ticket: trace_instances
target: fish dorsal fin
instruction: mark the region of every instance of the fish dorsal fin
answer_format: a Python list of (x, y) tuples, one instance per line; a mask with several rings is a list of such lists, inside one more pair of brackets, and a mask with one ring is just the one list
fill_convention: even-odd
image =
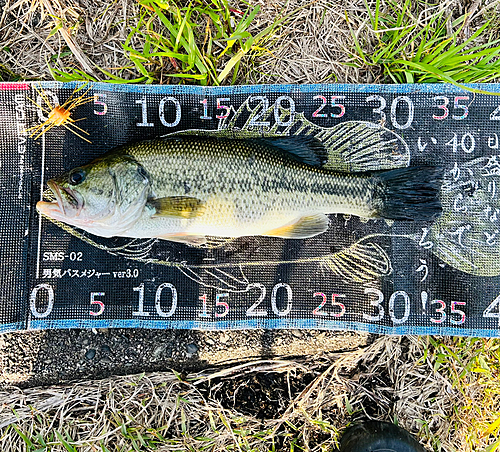
[(410, 159), (410, 152), (407, 144), (400, 136), (376, 123), (357, 121), (349, 121), (340, 124), (329, 130), (320, 132), (317, 136), (328, 150), (328, 160), (323, 168), (338, 171), (361, 172), (395, 168), (408, 166)]
[(269, 136), (252, 137), (251, 133), (243, 131), (229, 131), (225, 130), (215, 131), (202, 131), (194, 130), (177, 132), (162, 137), (163, 140), (184, 139), (195, 139), (199, 137), (208, 137), (213, 139), (226, 140), (239, 140), (273, 149), (275, 151), (284, 154), (293, 159), (312, 166), (320, 167), (328, 162), (328, 151), (320, 139), (313, 136), (302, 135), (282, 136), (273, 135)]
[(262, 235), (266, 236), (299, 239), (303, 239), (315, 236), (325, 232), (328, 228), (329, 224), (329, 220), (327, 216), (323, 214), (317, 214), (315, 215), (301, 217), (293, 223), (268, 231)]
[(271, 148), (278, 152), (282, 153), (300, 162), (313, 166), (320, 167), (326, 163), (328, 159), (328, 151), (320, 140), (312, 136), (306, 136), (294, 135), (296, 136), (278, 137), (267, 137), (247, 139), (246, 141)]
[(152, 217), (174, 217), (188, 219), (196, 217), (202, 214), (204, 210), (204, 203), (200, 200), (194, 197), (178, 196), (173, 197), (153, 198), (148, 200), (148, 204), (156, 210)]

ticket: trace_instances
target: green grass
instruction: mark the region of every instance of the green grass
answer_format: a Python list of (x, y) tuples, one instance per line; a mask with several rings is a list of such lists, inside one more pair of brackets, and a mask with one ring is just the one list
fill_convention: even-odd
[[(21, 77), (16, 74), (7, 67), (4, 65), (0, 64), (0, 81), (10, 81), (15, 82), (21, 80)], [(5, 49), (2, 51), (6, 51)]]
[[(174, 1), (164, 2), (157, 0), (140, 0), (141, 12), (135, 25), (122, 45), (124, 52), (131, 64), (114, 72), (101, 68), (97, 68), (109, 81), (119, 83), (164, 83), (170, 78), (175, 83), (189, 82), (204, 85), (218, 85), (237, 80), (239, 67), (244, 58), (252, 59), (268, 51), (266, 47), (272, 35), (291, 15), (276, 18), (273, 23), (257, 33), (252, 34), (250, 30), (259, 11), (259, 6), (248, 8), (245, 13), (229, 7), (228, 0), (193, 0), (186, 6), (179, 7)], [(63, 70), (52, 67), (51, 72), (57, 81), (97, 80), (83, 71), (76, 69), (67, 69)], [(132, 71), (138, 76), (126, 79), (123, 74)]]
[(445, 11), (438, 12), (424, 20), (419, 17), (419, 13), (429, 5), (409, 0), (402, 2), (388, 1), (384, 9), (380, 0), (376, 0), (373, 11), (365, 1), (373, 38), (373, 48), (367, 51), (366, 44), (360, 41), (352, 27), (350, 28), (355, 48), (353, 65), (359, 67), (364, 65), (381, 68), (386, 82), (400, 83), (428, 83), (447, 82), (462, 87), (464, 83), (488, 82), (500, 79), (500, 39), (495, 38), (497, 21), (494, 15), (473, 33), (469, 34), (470, 18), (467, 13), (453, 20)]
[[(456, 405), (450, 420), (457, 431), (461, 431), (468, 450), (476, 450), (484, 452), (494, 452), (500, 450), (500, 340), (496, 339), (470, 338), (442, 338), (426, 337), (421, 340), (425, 351), (423, 359), (429, 359), (436, 371), (449, 381), (454, 391), (460, 392), (460, 402)], [(485, 444), (489, 446), (480, 447)]]

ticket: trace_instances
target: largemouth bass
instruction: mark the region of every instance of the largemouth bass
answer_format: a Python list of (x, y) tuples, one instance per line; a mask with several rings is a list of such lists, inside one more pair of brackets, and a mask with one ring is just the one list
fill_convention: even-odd
[(272, 139), (229, 139), (178, 135), (170, 137), (121, 146), (86, 164), (47, 182), (55, 197), (55, 202), (37, 202), (37, 210), (46, 216), (104, 237), (119, 236), (137, 238), (158, 238), (195, 245), (205, 243), (205, 236), (234, 237), (259, 235), (295, 239), (312, 237), (326, 231), (329, 224), (328, 213), (354, 214), (360, 217), (411, 220), (432, 220), (441, 214), (439, 195), (441, 170), (431, 167), (412, 167), (362, 173), (336, 173), (334, 159), (317, 139), (301, 136)]

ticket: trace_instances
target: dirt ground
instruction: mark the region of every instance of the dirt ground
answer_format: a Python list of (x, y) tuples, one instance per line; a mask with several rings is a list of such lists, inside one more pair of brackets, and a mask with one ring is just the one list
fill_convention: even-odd
[(245, 360), (277, 358), (293, 358), (303, 356), (324, 356), (330, 353), (348, 352), (367, 345), (371, 340), (369, 335), (346, 332), (287, 330), (270, 331), (264, 330), (250, 330), (222, 332), (137, 330), (118, 329), (93, 330), (54, 330), (35, 332), (8, 333), (0, 336), (0, 383), (4, 386), (16, 385), (23, 388), (86, 379), (104, 378), (113, 375), (121, 375), (174, 369), (179, 372), (195, 372), (216, 366), (230, 366)]

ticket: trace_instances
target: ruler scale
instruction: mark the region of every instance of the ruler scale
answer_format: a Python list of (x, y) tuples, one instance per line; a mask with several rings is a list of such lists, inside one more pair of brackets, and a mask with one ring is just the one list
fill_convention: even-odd
[[(33, 83), (0, 83), (0, 138), (0, 219), (1, 331), (56, 328), (95, 328), (106, 327), (203, 329), (296, 328), (367, 331), (384, 334), (434, 334), (500, 337), (500, 158), (499, 154), (500, 100), (500, 84), (470, 85), (471, 91), (448, 85), (273, 85), (224, 87), (154, 86), (37, 82)], [(266, 237), (244, 237), (225, 242), (213, 237), (204, 249), (160, 240), (97, 237), (41, 218), (35, 208), (50, 178), (93, 159), (116, 146), (130, 142), (164, 136), (174, 133), (236, 137), (280, 137), (292, 135), (313, 135), (336, 153), (340, 171), (361, 171), (423, 165), (442, 166), (444, 174), (441, 196), (444, 216), (431, 222), (368, 220), (331, 214), (328, 232), (307, 240), (288, 240)], [(70, 116), (88, 135), (59, 126), (50, 129), (37, 139), (27, 130), (47, 121), (47, 110), (81, 94), (94, 99), (73, 109)], [(378, 145), (360, 147), (345, 138), (352, 130), (361, 137), (373, 134), (381, 139)]]

